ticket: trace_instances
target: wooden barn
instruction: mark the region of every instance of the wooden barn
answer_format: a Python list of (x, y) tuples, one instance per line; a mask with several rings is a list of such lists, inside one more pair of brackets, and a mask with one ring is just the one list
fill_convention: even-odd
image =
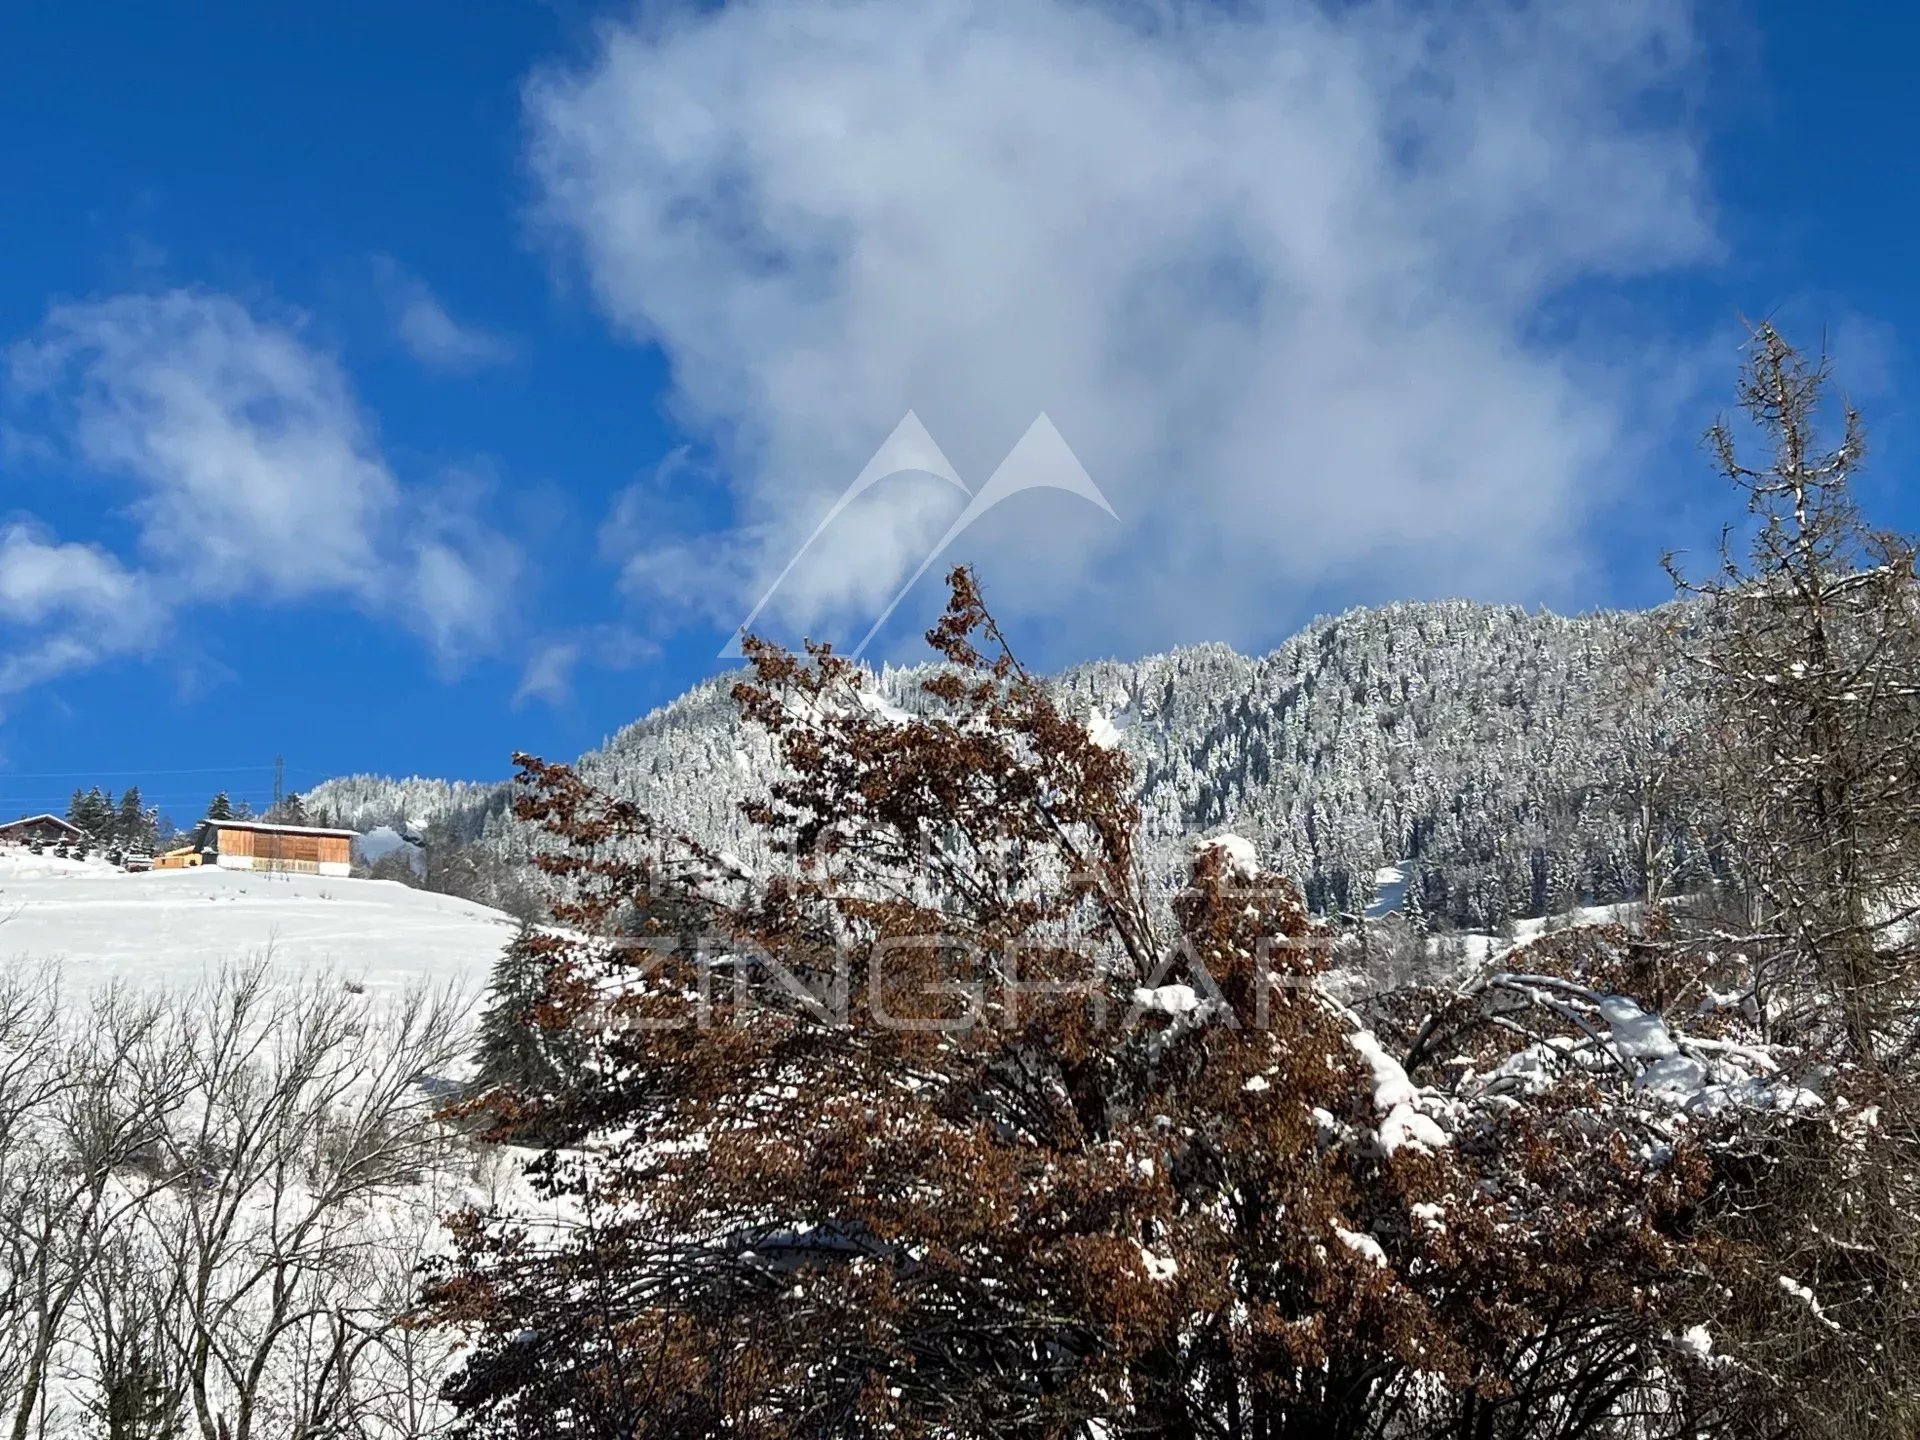
[(82, 830), (50, 812), (18, 819), (0, 826), (0, 841), (24, 844), (35, 840), (52, 844), (77, 842), (84, 838)]
[(345, 877), (350, 873), (351, 845), (356, 833), (350, 830), (279, 824), (259, 820), (205, 819), (195, 834), (194, 847), (205, 862), (227, 869), (279, 871)]

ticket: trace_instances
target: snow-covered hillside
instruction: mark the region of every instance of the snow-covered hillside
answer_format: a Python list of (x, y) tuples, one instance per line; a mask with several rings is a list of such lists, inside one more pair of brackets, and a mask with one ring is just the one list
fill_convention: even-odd
[(275, 975), (291, 981), (323, 970), (364, 986), (369, 998), (394, 999), (412, 986), (451, 986), (476, 996), (484, 986), (493, 960), (514, 932), (511, 919), (483, 906), (391, 882), (227, 871), (212, 867), (130, 874), (98, 861), (71, 861), (0, 846), (0, 966), (57, 962), (65, 988), (78, 994), (120, 981), (143, 987), (191, 988), (224, 965), (270, 954)]
[(443, 828), (462, 838), (477, 834), (490, 815), (505, 810), (508, 794), (506, 782), (451, 781), (413, 776), (401, 779), (366, 775), (347, 775), (329, 779), (307, 791), (302, 798), (309, 815), (365, 833), (385, 826), (405, 835), (421, 835)]
[[(1266, 657), (1246, 658), (1221, 645), (1204, 645), (1130, 662), (1090, 662), (1057, 677), (1070, 709), (1115, 730), (1139, 777), (1149, 861), (1170, 876), (1181, 870), (1187, 837), (1228, 828), (1253, 838), (1322, 913), (1413, 904), (1424, 916), (1471, 930), (1641, 894), (1640, 863), (1647, 849), (1641, 787), (1652, 757), (1690, 723), (1688, 703), (1662, 657), (1668, 612), (1562, 615), (1451, 600), (1367, 608), (1316, 622)], [(583, 775), (675, 827), (760, 866), (769, 859), (739, 804), (764, 789), (773, 757), (764, 737), (742, 724), (726, 674), (699, 684), (579, 759)], [(526, 857), (531, 841), (510, 816), (506, 788), (355, 776), (327, 782), (306, 796), (311, 812), (342, 824), (418, 824), (423, 817), (509, 861)], [(925, 669), (885, 669), (874, 677), (875, 692), (912, 711)], [(1378, 893), (1386, 869), (1397, 871), (1392, 906), (1382, 907)], [(1645, 678), (1636, 692), (1616, 680), (1629, 670)]]

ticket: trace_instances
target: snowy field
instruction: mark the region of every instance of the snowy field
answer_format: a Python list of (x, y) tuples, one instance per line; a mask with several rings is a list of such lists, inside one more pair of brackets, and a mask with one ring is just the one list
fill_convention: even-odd
[(511, 918), (481, 905), (384, 881), (228, 871), (210, 867), (130, 874), (97, 860), (72, 861), (0, 845), (0, 967), (57, 963), (68, 993), (85, 993), (119, 981), (143, 987), (190, 989), (221, 967), (269, 954), (274, 972), (291, 980), (326, 972), (365, 986), (369, 999), (390, 1000), (413, 986), (450, 986), (477, 997), (485, 985), (491, 965), (515, 931)]
[[(470, 1063), (471, 1032), (493, 961), (516, 931), (511, 918), (483, 906), (382, 881), (199, 869), (138, 873), (0, 846), (0, 982), (0, 1040), (0, 1230), (15, 1239), (0, 1257), (0, 1413), (50, 1440), (96, 1440), (117, 1390), (105, 1379), (137, 1361), (168, 1433), (231, 1434), (251, 1440), (324, 1432), (397, 1439), (442, 1433), (451, 1419), (437, 1393), (458, 1352), (453, 1335), (411, 1330), (396, 1320), (416, 1302), (420, 1261), (445, 1246), (441, 1217), (464, 1203), (529, 1207), (517, 1151), (478, 1145), (435, 1114)], [(104, 998), (115, 986), (164, 1004), (151, 1007)], [(267, 984), (256, 987), (249, 968), (264, 962)], [(57, 990), (41, 986), (46, 968), (57, 967)]]

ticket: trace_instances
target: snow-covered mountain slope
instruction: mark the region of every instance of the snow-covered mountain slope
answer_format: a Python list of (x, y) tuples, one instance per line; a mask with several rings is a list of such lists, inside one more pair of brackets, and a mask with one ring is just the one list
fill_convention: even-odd
[[(1628, 793), (1644, 755), (1686, 724), (1684, 700), (1660, 664), (1658, 638), (1672, 612), (1568, 616), (1453, 600), (1362, 609), (1316, 622), (1270, 655), (1248, 659), (1219, 644), (1075, 667), (1058, 678), (1072, 710), (1115, 727), (1138, 772), (1150, 852), (1177, 869), (1182, 837), (1227, 828), (1252, 837), (1275, 868), (1300, 878), (1321, 911), (1374, 907), (1379, 873), (1399, 866), (1402, 888), (1419, 909), (1471, 928), (1636, 894), (1638, 799)], [(580, 758), (582, 773), (681, 829), (756, 864), (765, 852), (740, 816), (739, 801), (763, 790), (771, 756), (764, 739), (741, 724), (725, 674), (702, 683)], [(451, 833), (508, 856), (525, 855), (529, 842), (507, 812), (505, 791), (360, 777), (326, 783), (307, 796), (310, 809), (342, 823), (402, 823), (420, 808), (432, 808)], [(874, 689), (894, 703), (913, 710), (923, 668), (881, 670)], [(1609, 676), (1640, 667), (1657, 702), (1640, 710)]]
[(477, 833), (490, 810), (503, 809), (507, 803), (505, 782), (453, 781), (415, 776), (394, 778), (361, 774), (329, 778), (302, 796), (307, 811), (333, 824), (365, 832), (387, 826), (404, 835), (422, 835), (444, 826), (464, 834)]
[(412, 986), (451, 986), (476, 997), (484, 987), (493, 961), (514, 933), (511, 919), (484, 906), (383, 881), (225, 871), (213, 867), (131, 874), (97, 861), (69, 861), (0, 846), (0, 967), (55, 963), (69, 993), (87, 993), (116, 982), (143, 988), (192, 988), (222, 966), (269, 956), (274, 973), (292, 981), (323, 971), (364, 987), (370, 1002), (390, 1001)]

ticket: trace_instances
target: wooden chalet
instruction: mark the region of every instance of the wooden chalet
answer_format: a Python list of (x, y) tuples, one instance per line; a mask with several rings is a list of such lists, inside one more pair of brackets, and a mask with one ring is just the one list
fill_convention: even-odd
[(24, 817), (0, 826), (0, 841), (24, 844), (35, 840), (48, 844), (81, 842), (86, 838), (80, 829), (57, 815), (46, 813), (39, 815)]

